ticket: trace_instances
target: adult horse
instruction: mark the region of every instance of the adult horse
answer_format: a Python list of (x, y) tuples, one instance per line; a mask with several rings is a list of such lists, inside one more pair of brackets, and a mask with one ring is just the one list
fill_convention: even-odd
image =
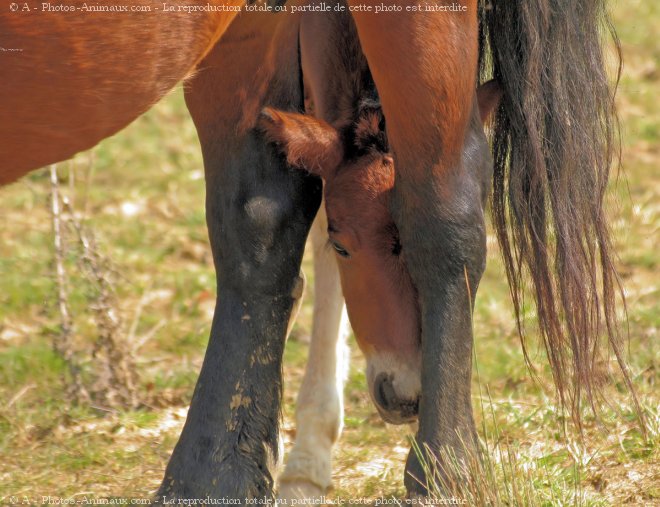
[[(590, 397), (597, 339), (603, 330), (620, 357), (614, 318), (614, 275), (602, 205), (612, 151), (611, 100), (598, 33), (604, 15), (602, 1), (537, 0), (526, 2), (464, 0), (420, 6), (410, 0), (384, 3), (399, 12), (376, 13), (374, 7), (351, 0), (353, 20), (380, 95), (397, 172), (390, 206), (419, 299), (421, 323), (421, 363), (418, 442), (435, 451), (449, 445), (459, 456), (476, 443), (470, 396), (472, 335), (471, 308), (485, 262), (485, 238), (482, 201), (489, 175), (482, 162), (488, 146), (478, 132), (476, 85), (479, 67), (492, 70), (504, 93), (495, 121), (494, 215), (517, 311), (520, 306), (521, 276), (530, 274), (541, 328), (561, 399), (576, 409), (583, 392)], [(303, 107), (298, 38), (301, 16), (211, 10), (226, 3), (214, 0), (202, 11), (73, 14), (64, 12), (3, 11), (0, 23), (2, 79), (0, 83), (0, 183), (9, 182), (42, 165), (64, 159), (122, 128), (196, 68), (186, 90), (187, 103), (198, 130), (206, 166), (208, 226), (220, 289), (209, 344), (184, 430), (171, 458), (160, 492), (169, 498), (250, 497), (272, 494), (273, 478), (266, 464), (277, 455), (277, 426), (281, 386), (281, 355), (305, 238), (320, 201), (319, 179), (291, 169), (253, 127), (263, 106), (294, 110)], [(411, 493), (424, 491), (423, 470), (414, 452), (407, 461), (406, 485)], [(116, 4), (148, 6), (151, 2), (118, 0)]]

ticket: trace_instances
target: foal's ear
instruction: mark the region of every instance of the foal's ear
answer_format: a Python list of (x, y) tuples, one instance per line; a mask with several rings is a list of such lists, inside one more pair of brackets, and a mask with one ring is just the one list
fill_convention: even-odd
[(503, 92), (499, 82), (497, 80), (493, 79), (479, 86), (477, 90), (477, 99), (479, 108), (480, 116), (482, 123), (485, 123), (493, 112), (499, 105)]
[(389, 152), (387, 137), (385, 131), (385, 119), (380, 104), (376, 101), (367, 99), (361, 102), (357, 114), (357, 119), (354, 126), (354, 133), (355, 137), (354, 142), (356, 148), (360, 151), (364, 151), (372, 148), (383, 153)]
[(327, 180), (334, 175), (343, 158), (344, 152), (341, 137), (337, 130), (325, 122), (307, 115), (285, 112), (266, 107), (261, 113), (258, 122), (258, 127), (265, 135), (269, 141), (275, 143), (280, 151), (286, 156), (288, 164), (306, 170)]

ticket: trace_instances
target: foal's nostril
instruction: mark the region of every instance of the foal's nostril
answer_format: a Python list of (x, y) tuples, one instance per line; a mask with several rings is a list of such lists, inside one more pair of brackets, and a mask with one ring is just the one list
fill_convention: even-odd
[(389, 411), (395, 409), (396, 405), (396, 394), (392, 382), (392, 376), (385, 373), (381, 373), (376, 378), (374, 384), (374, 395), (376, 403), (385, 411)]

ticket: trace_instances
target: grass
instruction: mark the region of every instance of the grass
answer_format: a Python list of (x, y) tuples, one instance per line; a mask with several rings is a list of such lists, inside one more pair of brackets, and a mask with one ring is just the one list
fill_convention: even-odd
[[(178, 90), (124, 131), (60, 168), (64, 187), (70, 184), (75, 205), (84, 210), (102, 251), (118, 274), (116, 289), (126, 326), (133, 325), (145, 407), (127, 412), (102, 407), (71, 407), (63, 400), (62, 363), (50, 349), (50, 336), (57, 324), (48, 197), (48, 174), (40, 171), (0, 191), (0, 456), (0, 504), (9, 495), (37, 497), (41, 495), (149, 496), (158, 485), (168, 457), (180, 431), (207, 340), (214, 301), (214, 276), (204, 222), (204, 191), (202, 162), (194, 130)], [(660, 17), (660, 6), (655, 2), (633, 0), (613, 4), (615, 22), (621, 38), (626, 62), (618, 99), (623, 131), (623, 173), (612, 185), (610, 199), (613, 230), (628, 300), (631, 370), (649, 424), (644, 436), (635, 421), (630, 398), (613, 372), (601, 423), (587, 414), (581, 440), (556, 407), (542, 349), (531, 349), (541, 381), (533, 382), (523, 360), (496, 243), (489, 235), (489, 264), (479, 290), (474, 315), (476, 361), (479, 373), (473, 383), (474, 403), (480, 437), (490, 452), (479, 470), (473, 472), (477, 480), (460, 494), (477, 504), (484, 501), (509, 505), (660, 505), (658, 383), (659, 274), (658, 232), (660, 225), (660, 136), (657, 91), (660, 80), (660, 54), (655, 38)], [(335, 454), (333, 497), (398, 498), (403, 495), (403, 467), (409, 447), (409, 428), (386, 426), (378, 417), (365, 389), (364, 361), (352, 341), (352, 364), (346, 388), (346, 417), (344, 433)], [(283, 436), (289, 446), (295, 431), (292, 423), (296, 391), (302, 377), (311, 322), (311, 304), (306, 301), (285, 352), (285, 384)], [(84, 352), (94, 338), (84, 283), (71, 283), (71, 298), (76, 327), (76, 346)], [(311, 281), (310, 257), (303, 263)], [(75, 259), (67, 259), (68, 266), (75, 269)]]

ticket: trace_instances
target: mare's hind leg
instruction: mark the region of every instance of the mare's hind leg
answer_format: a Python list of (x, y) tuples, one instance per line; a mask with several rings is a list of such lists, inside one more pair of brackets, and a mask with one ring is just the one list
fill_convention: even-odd
[(346, 338), (348, 333), (348, 323), (344, 305), (335, 256), (327, 247), (327, 219), (322, 205), (313, 226), (311, 235), (314, 257), (314, 274), (315, 278), (313, 328), (308, 360), (304, 377), (296, 404), (296, 436), (294, 446), (288, 457), (285, 469), (279, 480), (279, 498), (288, 500), (313, 497), (323, 495), (331, 484), (331, 463), (332, 447), (339, 437), (343, 421), (343, 387), (347, 366)]
[(253, 127), (260, 109), (265, 105), (287, 109), (302, 107), (298, 61), (296, 17), (244, 14), (227, 32), (201, 65), (198, 74), (186, 85), (186, 101), (197, 128), (204, 155), (207, 192), (207, 222), (217, 276), (218, 296), (208, 347), (183, 431), (171, 458), (157, 500), (224, 498), (242, 504), (253, 498), (272, 498), (274, 480), (272, 466), (278, 458), (278, 428), (281, 392), (281, 360), (289, 319), (296, 294), (301, 260), (306, 237), (321, 200), (321, 181), (287, 167), (282, 159)]
[[(477, 0), (456, 0), (462, 11), (418, 13), (406, 11), (393, 14), (354, 13), (360, 40), (378, 89), (387, 123), (388, 137), (394, 153), (397, 174), (390, 207), (401, 237), (406, 263), (418, 293), (422, 320), (422, 393), (419, 409), (419, 429), (415, 437), (419, 447), (433, 453), (440, 461), (437, 470), (444, 475), (460, 475), (459, 467), (453, 466), (453, 456), (460, 460), (477, 450), (477, 436), (471, 405), (472, 318), (471, 311), (479, 281), (485, 267), (486, 238), (483, 212), (492, 170), (487, 143), (479, 120), (475, 89), (478, 54)], [(425, 467), (415, 452), (410, 452), (407, 463), (405, 481), (410, 494), (426, 493)], [(448, 449), (452, 458), (448, 463), (441, 452)], [(401, 4), (414, 5), (415, 0), (398, 0)]]

